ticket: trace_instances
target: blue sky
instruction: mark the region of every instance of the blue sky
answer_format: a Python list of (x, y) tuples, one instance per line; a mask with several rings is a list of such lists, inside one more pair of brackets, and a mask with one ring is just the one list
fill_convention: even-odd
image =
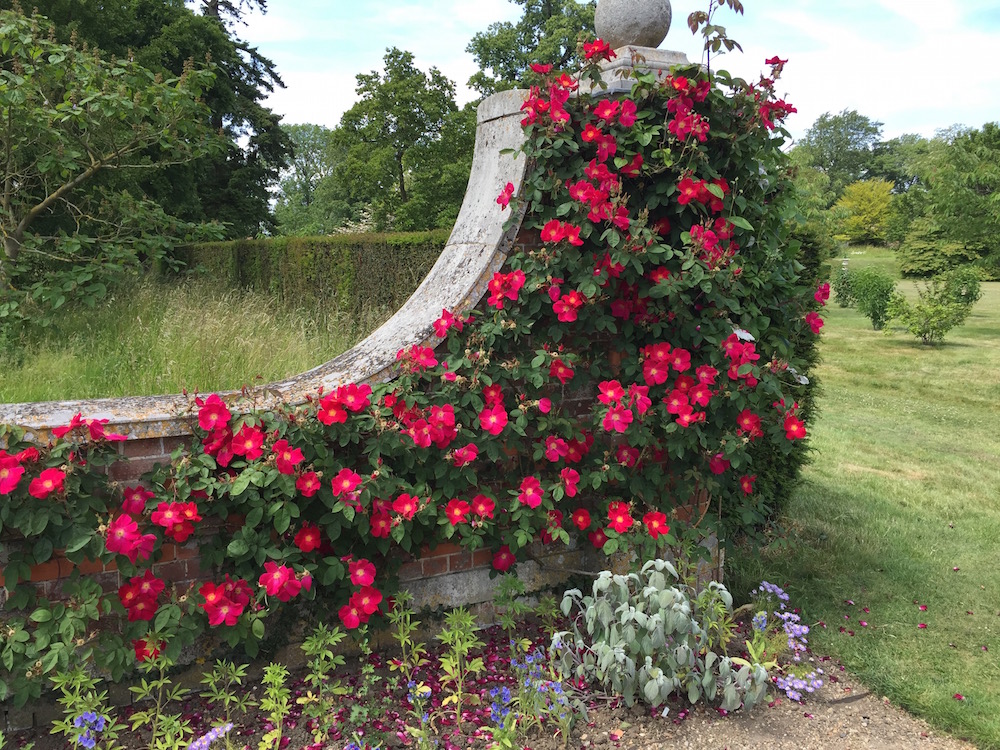
[[(974, 127), (1000, 119), (1000, 69), (994, 54), (1000, 46), (1000, 2), (988, 0), (746, 0), (744, 17), (722, 8), (716, 18), (744, 48), (713, 61), (713, 65), (750, 80), (764, 69), (763, 60), (776, 54), (789, 60), (777, 89), (799, 110), (786, 123), (794, 138), (801, 136), (821, 113), (853, 109), (884, 124), (883, 135), (887, 138), (910, 132), (932, 137), (935, 130), (959, 123)], [(475, 97), (464, 85), (476, 68), (465, 48), (472, 36), (496, 21), (516, 21), (522, 8), (507, 0), (273, 0), (266, 15), (252, 15), (240, 34), (275, 62), (288, 88), (273, 93), (268, 104), (289, 123), (311, 122), (333, 127), (355, 100), (355, 74), (380, 69), (385, 48), (394, 46), (413, 52), (419, 68), (437, 67), (456, 83), (460, 104)], [(674, 0), (672, 29), (661, 47), (685, 52), (692, 61), (701, 60), (700, 43), (686, 27), (687, 14), (706, 5), (696, 0)]]

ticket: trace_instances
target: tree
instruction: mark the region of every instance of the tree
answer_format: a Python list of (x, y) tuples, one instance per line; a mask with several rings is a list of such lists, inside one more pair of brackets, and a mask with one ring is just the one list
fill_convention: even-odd
[(218, 140), (207, 126), (207, 110), (200, 97), (215, 77), (210, 70), (189, 68), (178, 78), (163, 79), (131, 60), (104, 59), (93, 52), (54, 41), (44, 18), (0, 10), (0, 151), (4, 159), (4, 178), (0, 202), (0, 231), (3, 241), (0, 269), (3, 316), (8, 316), (20, 306), (14, 291), (23, 284), (31, 284), (34, 299), (50, 299), (57, 308), (71, 291), (91, 299), (101, 295), (110, 277), (147, 255), (162, 253), (171, 240), (187, 238), (194, 228), (164, 213), (161, 207), (131, 188), (136, 176), (197, 159), (218, 146)]
[(827, 174), (834, 195), (838, 198), (846, 186), (869, 176), (874, 164), (874, 150), (881, 137), (882, 123), (870, 119), (854, 110), (845, 110), (835, 116), (828, 113), (821, 115), (807, 132), (797, 147), (806, 151), (812, 164)]
[(517, 23), (499, 22), (490, 25), (487, 31), (476, 34), (466, 49), (474, 58), (480, 70), (470, 78), (469, 85), (484, 96), (519, 86), (524, 80), (531, 63), (548, 63), (557, 68), (577, 69), (582, 62), (577, 51), (579, 34), (593, 34), (596, 1), (580, 3), (573, 0), (512, 0), (524, 8), (523, 16)]
[(447, 115), (439, 137), (411, 150), (407, 156), (407, 171), (410, 176), (409, 200), (397, 208), (395, 229), (410, 231), (438, 228), (450, 229), (454, 224), (464, 198), (471, 170), (477, 123), (476, 106), (470, 103), (463, 108)]
[(345, 150), (338, 144), (336, 131), (317, 125), (303, 124), (283, 127), (294, 148), (294, 156), (281, 179), (275, 209), (278, 233), (284, 235), (329, 234), (353, 216), (346, 191), (335, 179), (335, 172), (345, 158)]
[[(57, 38), (65, 44), (73, 38), (122, 59), (129, 58), (156, 73), (169, 77), (180, 76), (187, 61), (210, 61), (216, 66), (217, 76), (203, 94), (208, 110), (205, 122), (228, 137), (228, 146), (200, 159), (160, 171), (142, 181), (141, 189), (171, 214), (196, 222), (215, 220), (226, 223), (228, 237), (252, 236), (273, 226), (269, 193), (288, 157), (290, 145), (279, 126), (280, 118), (262, 104), (268, 92), (283, 85), (272, 62), (232, 33), (244, 10), (255, 6), (265, 9), (263, 0), (199, 0), (200, 15), (184, 5), (184, 0), (34, 0), (33, 4), (55, 24)], [(9, 7), (16, 0), (0, 0), (0, 7)]]
[(454, 84), (434, 67), (427, 74), (415, 67), (412, 53), (391, 47), (384, 56), (384, 71), (357, 75), (359, 101), (344, 114), (339, 127), (340, 141), (346, 148), (347, 156), (337, 173), (337, 178), (346, 187), (351, 199), (371, 204), (375, 210), (377, 223), (382, 226), (389, 224), (396, 208), (407, 203), (410, 198), (408, 190), (407, 157), (411, 150), (424, 148), (438, 139), (448, 116), (456, 111)]
[(848, 185), (833, 208), (842, 215), (841, 224), (843, 232), (853, 242), (859, 243), (884, 244), (892, 199), (893, 184), (885, 180), (863, 180)]
[(946, 239), (960, 244), (974, 255), (993, 278), (1000, 276), (1000, 123), (986, 123), (981, 130), (966, 129), (934, 140), (926, 157), (918, 166), (918, 172), (927, 189), (930, 215), (941, 229)]

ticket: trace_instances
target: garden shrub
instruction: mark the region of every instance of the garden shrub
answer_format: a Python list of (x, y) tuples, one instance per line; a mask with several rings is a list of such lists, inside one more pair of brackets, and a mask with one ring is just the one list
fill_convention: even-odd
[(958, 304), (965, 305), (971, 308), (982, 296), (982, 292), (980, 279), (982, 273), (980, 269), (974, 266), (961, 266), (941, 275), (941, 281), (944, 288), (943, 293), (945, 297)]
[[(15, 612), (1, 646), (7, 671), (0, 678), (0, 697), (24, 701), (39, 692), (40, 676), (83, 656), (116, 679), (133, 667), (142, 643), (156, 643), (170, 659), (206, 629), (253, 654), (282, 605), (315, 598), (336, 612), (344, 629), (355, 631), (376, 616), (402, 559), (445, 540), (492, 551), (495, 572), (510, 571), (531, 544), (579, 539), (609, 554), (629, 548), (646, 560), (664, 546), (693, 542), (718, 525), (714, 513), (696, 530), (676, 511), (708, 497), (720, 503), (729, 530), (754, 529), (776, 501), (757, 486), (760, 465), (792, 482), (803, 460), (810, 372), (828, 288), (804, 277), (788, 232), (793, 215), (780, 120), (793, 109), (773, 95), (782, 62), (774, 58), (767, 76), (752, 84), (693, 65), (675, 69), (663, 81), (641, 72), (627, 98), (573, 96), (576, 79), (548, 72), (524, 103), (526, 178), (520, 193), (509, 183), (496, 200), (515, 224), (523, 203), (525, 228), (538, 230), (541, 245), (519, 248), (489, 282), (487, 297), (476, 310), (444, 310), (427, 335), (444, 339), (436, 350), (419, 343), (398, 352), (398, 376), (387, 384), (342, 384), (301, 404), (263, 411), (253, 398), (198, 397), (191, 404), (192, 445), (147, 478), (148, 489), (111, 484), (87, 460), (105, 456), (107, 437), (99, 421), (79, 417), (37, 450), (9, 429), (0, 461), (7, 611)], [(74, 572), (62, 589), (75, 594), (67, 603), (52, 602), (27, 585), (31, 565), (50, 561), (59, 549), (72, 562), (115, 562), (124, 584), (109, 594)], [(196, 541), (210, 580), (188, 590), (153, 574), (165, 543)], [(757, 691), (757, 675), (730, 675), (706, 657), (728, 704), (738, 683)], [(599, 79), (597, 61), (611, 56), (605, 44), (592, 43), (583, 81)], [(119, 615), (103, 628), (88, 628), (99, 612)]]
[(857, 309), (871, 321), (874, 330), (882, 330), (886, 322), (889, 300), (895, 288), (895, 281), (886, 273), (876, 268), (865, 268), (855, 271), (850, 271), (850, 290), (856, 301)]
[(187, 268), (198, 269), (210, 278), (229, 287), (255, 289), (307, 307), (334, 305), (348, 314), (351, 320), (359, 321), (364, 318), (364, 311), (372, 307), (397, 310), (434, 264), (448, 239), (448, 231), (439, 231), (387, 234), (350, 234), (313, 237), (277, 237), (209, 243), (188, 246), (175, 251), (175, 259)]
[(912, 221), (904, 239), (897, 251), (897, 256), (901, 272), (904, 277), (927, 277), (941, 273), (958, 266), (971, 263), (979, 257), (979, 253), (967, 249), (962, 243), (947, 239), (944, 232), (931, 218), (919, 217)]
[(853, 307), (858, 303), (853, 293), (851, 284), (852, 280), (852, 275), (845, 262), (837, 271), (833, 276), (832, 287), (837, 302), (840, 307)]
[(726, 647), (734, 632), (731, 595), (721, 583), (711, 582), (699, 592), (681, 581), (675, 568), (667, 561), (656, 559), (647, 561), (638, 573), (616, 575), (604, 570), (594, 582), (592, 595), (584, 596), (578, 588), (567, 591), (562, 602), (563, 613), (572, 620), (572, 630), (555, 634), (550, 651), (560, 664), (564, 679), (582, 678), (600, 685), (611, 695), (622, 696), (627, 706), (633, 706), (637, 700), (657, 708), (675, 693), (686, 695), (691, 704), (720, 697), (722, 709), (752, 708), (766, 695), (769, 679), (764, 665), (745, 663), (737, 666), (726, 654)]
[(963, 324), (970, 314), (975, 303), (981, 296), (977, 269), (970, 267), (965, 267), (932, 278), (925, 284), (917, 284), (917, 301), (912, 303), (901, 294), (893, 293), (887, 311), (887, 323), (897, 321), (910, 333), (918, 337), (925, 344), (940, 343), (948, 331)]

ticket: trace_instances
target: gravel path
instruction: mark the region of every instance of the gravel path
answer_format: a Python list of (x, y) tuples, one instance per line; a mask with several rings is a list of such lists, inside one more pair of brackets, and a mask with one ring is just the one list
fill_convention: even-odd
[(750, 714), (739, 712), (723, 717), (713, 710), (697, 708), (681, 723), (643, 717), (622, 721), (620, 712), (600, 712), (593, 717), (595, 725), (583, 731), (580, 747), (607, 750), (656, 750), (663, 748), (703, 750), (813, 750), (867, 748), (882, 750), (973, 750), (973, 744), (940, 733), (883, 698), (873, 695), (856, 681), (840, 672), (835, 683), (828, 683), (803, 705), (786, 700), (762, 706)]

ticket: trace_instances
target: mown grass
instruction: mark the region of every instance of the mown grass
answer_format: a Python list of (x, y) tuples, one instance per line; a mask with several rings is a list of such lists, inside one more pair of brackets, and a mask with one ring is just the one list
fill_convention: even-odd
[[(815, 626), (811, 638), (815, 651), (836, 656), (878, 696), (886, 696), (939, 727), (986, 748), (1000, 748), (1000, 380), (1000, 283), (983, 283), (984, 294), (967, 323), (947, 334), (943, 345), (928, 348), (901, 331), (889, 336), (872, 330), (868, 321), (854, 310), (828, 305), (822, 344), (820, 413), (811, 434), (815, 454), (802, 485), (790, 499), (781, 522), (784, 530), (759, 559), (742, 556), (730, 580), (735, 591), (748, 590), (762, 578), (787, 586), (794, 603)], [(851, 256), (852, 268), (869, 263), (892, 269), (889, 252), (867, 249), (864, 256)]]
[(219, 291), (206, 279), (170, 284), (145, 281), (94, 310), (68, 307), (56, 330), (17, 342), (6, 354), (0, 377), (0, 403), (176, 393), (184, 389), (206, 392), (274, 381), (312, 368), (341, 353), (389, 317), (395, 310), (370, 309), (360, 321), (348, 320), (342, 310), (292, 309), (263, 294), (246, 291)]

